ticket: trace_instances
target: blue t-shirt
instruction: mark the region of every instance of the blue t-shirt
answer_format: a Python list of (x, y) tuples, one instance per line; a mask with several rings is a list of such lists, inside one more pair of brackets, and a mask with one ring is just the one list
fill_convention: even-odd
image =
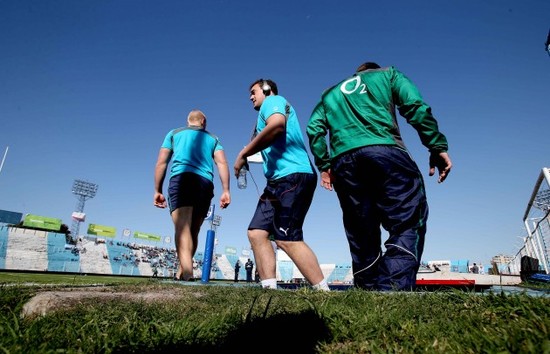
[(277, 95), (266, 97), (259, 111), (256, 127), (256, 133), (261, 132), (266, 126), (267, 119), (275, 113), (279, 113), (287, 117), (286, 126), (286, 135), (278, 137), (272, 144), (272, 145), (261, 151), (263, 162), (264, 175), (268, 180), (273, 179), (277, 179), (293, 173), (309, 173), (313, 174), (313, 171), (306, 148), (297, 115), (293, 107), (287, 101), (284, 97)]
[(213, 156), (215, 151), (224, 150), (217, 137), (205, 130), (197, 127), (188, 127), (186, 128), (178, 128), (170, 131), (166, 136), (161, 147), (173, 150), (172, 163), (170, 177), (186, 172), (192, 172), (213, 181), (213, 167), (214, 161)]

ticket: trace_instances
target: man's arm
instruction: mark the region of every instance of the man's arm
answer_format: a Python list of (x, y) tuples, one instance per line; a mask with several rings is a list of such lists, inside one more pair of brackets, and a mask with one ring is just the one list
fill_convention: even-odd
[(229, 169), (224, 150), (218, 150), (214, 152), (214, 161), (217, 167), (222, 187), (222, 193), (220, 199), (220, 207), (223, 209), (227, 207), (231, 203), (230, 188), (230, 178)]
[(322, 102), (320, 102), (313, 111), (308, 122), (306, 129), (306, 133), (308, 137), (310, 149), (314, 157), (315, 164), (320, 172), (327, 171), (330, 167), (330, 156), (327, 145), (326, 136), (328, 134), (325, 114)]
[(428, 148), (430, 153), (429, 162), (429, 176), (434, 176), (437, 167), (439, 173), (438, 178), (438, 183), (442, 183), (448, 176), (452, 167), (452, 163), (448, 153), (448, 143), (444, 134), (439, 131), (438, 125), (437, 121), (433, 115), (430, 106), (424, 102), (416, 86), (404, 75), (395, 69), (392, 84), (392, 88), (395, 102), (399, 107), (399, 111), (402, 116), (406, 118), (408, 123), (416, 130), (423, 145)]
[(423, 99), (416, 85), (402, 73), (396, 69), (393, 69), (392, 76), (392, 91), (394, 102), (398, 107), (399, 112), (416, 131), (423, 145), (428, 148), (430, 152), (446, 152), (448, 149), (448, 144), (445, 135), (440, 132), (437, 121), (434, 116), (431, 108)]
[(320, 185), (327, 190), (332, 191), (333, 176), (330, 167), (330, 156), (326, 140), (327, 131), (326, 122), (326, 117), (322, 103), (321, 101), (315, 108), (309, 120), (306, 131), (309, 141), (310, 149), (314, 157), (315, 163), (320, 173), (321, 178), (320, 181)]
[(266, 126), (254, 139), (239, 152), (234, 165), (234, 171), (236, 177), (244, 164), (246, 164), (246, 158), (270, 146), (281, 134), (285, 134), (286, 130), (286, 118), (283, 114), (275, 113), (268, 118), (266, 122)]
[(154, 197), (154, 206), (161, 208), (166, 208), (167, 204), (166, 199), (162, 192), (163, 185), (166, 174), (168, 163), (172, 156), (172, 150), (165, 148), (160, 149), (155, 169), (154, 178), (154, 186), (155, 190)]

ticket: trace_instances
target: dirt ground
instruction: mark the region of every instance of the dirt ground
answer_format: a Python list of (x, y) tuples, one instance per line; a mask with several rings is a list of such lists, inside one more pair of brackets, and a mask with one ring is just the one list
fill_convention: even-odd
[[(110, 289), (94, 287), (87, 287), (85, 288), (71, 288), (60, 290), (44, 291), (39, 293), (33, 297), (24, 305), (21, 315), (24, 318), (33, 318), (37, 316), (42, 316), (57, 310), (70, 308), (86, 300), (94, 299), (101, 300), (123, 299), (132, 301), (159, 302), (164, 302), (177, 299), (190, 293), (182, 288), (176, 288), (157, 290), (149, 292), (139, 292), (141, 293), (122, 291), (114, 291)], [(193, 292), (193, 296), (201, 296), (200, 293)]]

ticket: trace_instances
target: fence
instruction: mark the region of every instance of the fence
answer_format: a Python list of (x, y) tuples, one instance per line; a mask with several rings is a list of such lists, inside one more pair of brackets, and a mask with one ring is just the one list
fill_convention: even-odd
[(519, 274), (521, 270), (521, 263), (522, 257), (526, 256), (538, 260), (539, 271), (550, 274), (550, 259), (549, 255), (550, 231), (550, 221), (549, 217), (550, 211), (550, 170), (547, 168), (543, 168), (536, 182), (525, 213), (523, 219), (527, 233), (523, 240), (523, 245), (517, 253), (509, 263), (508, 266), (512, 274)]

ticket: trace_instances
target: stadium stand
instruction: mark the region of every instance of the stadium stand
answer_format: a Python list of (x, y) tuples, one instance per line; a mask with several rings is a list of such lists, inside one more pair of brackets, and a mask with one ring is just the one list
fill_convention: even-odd
[(112, 271), (105, 244), (103, 243), (97, 243), (93, 240), (83, 239), (77, 243), (77, 247), (80, 251), (80, 273), (103, 274), (112, 274)]
[(295, 266), (294, 266), (293, 262), (287, 260), (277, 261), (277, 278), (281, 280), (286, 282), (290, 282), (293, 280), (294, 276), (294, 270)]
[(342, 283), (346, 284), (347, 283), (351, 284), (353, 280), (353, 274), (351, 269), (351, 265), (347, 264), (335, 264), (328, 274), (328, 275), (324, 272), (328, 283)]
[(109, 240), (106, 244), (107, 256), (110, 262), (112, 274), (119, 275), (140, 275), (138, 267), (139, 260), (135, 255), (132, 249), (120, 244), (116, 244)]
[[(216, 262), (217, 267), (221, 274), (220, 279), (229, 279), (234, 280), (234, 268), (235, 264), (238, 259), (238, 256), (231, 254), (227, 255), (219, 255), (222, 257), (217, 257)], [(239, 274), (239, 278), (242, 279), (242, 273), (240, 270)], [(245, 267), (241, 260), (241, 270)]]
[(47, 236), (48, 232), (28, 229), (16, 228), (11, 228), (8, 234), (7, 246), (5, 258), (5, 269), (21, 269), (39, 271), (46, 271), (48, 267)]
[[(163, 248), (147, 245), (102, 239), (95, 236), (85, 236), (80, 238), (75, 245), (66, 244), (66, 234), (20, 228), (0, 224), (0, 269), (6, 269), (115, 275), (152, 276), (155, 268), (159, 277), (169, 278), (173, 277), (178, 266), (177, 256), (174, 249)], [(225, 254), (215, 253), (213, 257), (209, 279), (226, 280), (234, 280), (234, 264), (238, 259), (241, 264), (239, 279), (246, 280), (246, 270), (244, 266), (248, 258), (255, 259), (249, 255)], [(299, 281), (304, 278), (295, 265), (283, 252), (279, 251), (277, 261), (277, 280), (285, 282), (294, 282)], [(352, 273), (350, 264), (321, 264), (322, 271), (329, 283), (352, 283)], [(204, 257), (203, 252), (197, 252), (194, 261), (194, 277), (201, 280)]]
[(68, 252), (65, 247), (66, 243), (66, 238), (65, 234), (49, 232), (47, 234), (47, 270), (53, 272), (65, 272), (69, 271), (71, 272), (78, 271), (79, 263), (79, 253)]
[(9, 231), (9, 227), (6, 225), (0, 225), (0, 267), (1, 269), (5, 269), (5, 264), (7, 245), (8, 235)]

